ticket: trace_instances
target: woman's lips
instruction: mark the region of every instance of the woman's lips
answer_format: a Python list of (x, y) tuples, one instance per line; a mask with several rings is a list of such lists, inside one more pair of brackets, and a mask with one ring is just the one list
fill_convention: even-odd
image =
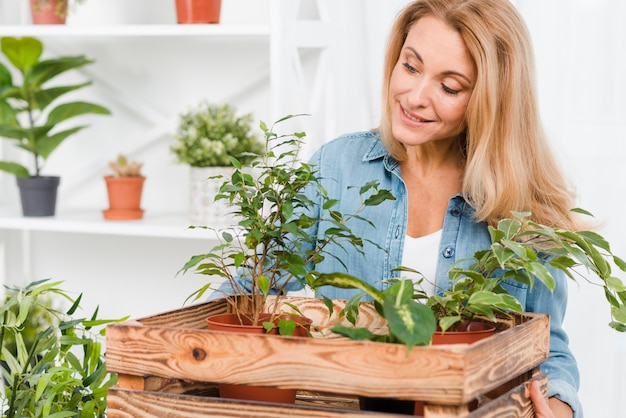
[(427, 119), (415, 114), (409, 113), (405, 108), (401, 106), (402, 112), (405, 117), (409, 120), (416, 123), (421, 124), (426, 123), (431, 121)]

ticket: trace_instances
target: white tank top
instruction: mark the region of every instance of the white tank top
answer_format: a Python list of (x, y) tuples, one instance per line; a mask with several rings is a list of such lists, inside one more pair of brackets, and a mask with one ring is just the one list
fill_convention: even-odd
[(421, 284), (421, 287), (429, 296), (434, 294), (436, 290), (435, 284), (436, 276), (436, 270), (438, 259), (438, 252), (442, 234), (442, 229), (431, 234), (417, 238), (413, 238), (407, 235), (405, 240), (402, 258), (402, 266), (410, 268), (420, 272), (421, 275), (410, 272), (401, 272), (401, 277), (415, 281), (419, 280), (423, 275), (424, 279)]

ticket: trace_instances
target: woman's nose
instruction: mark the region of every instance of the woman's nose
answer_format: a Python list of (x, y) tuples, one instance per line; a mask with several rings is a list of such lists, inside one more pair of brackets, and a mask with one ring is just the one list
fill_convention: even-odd
[(411, 106), (414, 107), (426, 106), (430, 101), (432, 93), (431, 87), (424, 77), (415, 80), (409, 92), (409, 99), (408, 101)]

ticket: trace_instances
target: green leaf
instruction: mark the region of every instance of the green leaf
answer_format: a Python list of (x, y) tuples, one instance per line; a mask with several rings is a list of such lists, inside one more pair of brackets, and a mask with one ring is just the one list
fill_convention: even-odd
[(330, 274), (320, 274), (318, 278), (311, 283), (311, 288), (316, 289), (322, 286), (328, 286), (328, 285), (340, 288), (347, 288), (358, 289), (364, 292), (378, 302), (382, 304), (384, 298), (381, 292), (372, 286), (353, 276), (343, 273), (334, 273)]
[(387, 190), (380, 190), (375, 194), (367, 198), (364, 202), (364, 206), (376, 206), (382, 203), (387, 200), (396, 200), (392, 193)]
[(264, 275), (260, 275), (257, 279), (257, 283), (259, 287), (259, 288), (263, 295), (267, 295), (269, 293), (270, 287), (270, 282), (268, 278)]
[(7, 172), (14, 175), (19, 178), (29, 178), (30, 174), (27, 168), (22, 165), (17, 163), (11, 162), (0, 161), (0, 170)]
[(433, 312), (428, 306), (411, 300), (404, 303), (396, 303), (395, 298), (385, 298), (383, 305), (384, 317), (387, 319), (389, 328), (391, 334), (407, 346), (408, 351), (415, 345), (427, 345), (430, 341), (436, 329), (437, 322)]
[(1, 37), (1, 47), (2, 51), (12, 64), (23, 73), (37, 62), (43, 51), (43, 45), (38, 39), (31, 37), (24, 37), (20, 38), (10, 37)]
[(296, 327), (296, 322), (292, 319), (280, 319), (278, 324), (279, 334), (285, 336), (290, 336), (294, 334)]
[(334, 305), (333, 300), (324, 295), (322, 296), (323, 302), (326, 306), (329, 312), (329, 317), (331, 317), (333, 315), (334, 311)]
[(374, 341), (379, 337), (366, 328), (361, 328), (349, 327), (339, 324), (335, 324), (331, 329), (332, 332), (345, 336), (351, 339), (359, 341), (362, 340), (367, 340)]

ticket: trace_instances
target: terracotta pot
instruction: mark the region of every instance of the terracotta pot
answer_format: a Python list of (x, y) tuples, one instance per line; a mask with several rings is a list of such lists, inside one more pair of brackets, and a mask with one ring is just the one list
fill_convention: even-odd
[[(471, 344), (495, 334), (495, 326), (481, 322), (471, 322), (467, 327), (461, 326), (465, 331), (449, 331), (445, 332), (437, 331), (433, 336), (432, 341), (432, 345), (450, 344)], [(424, 403), (421, 401), (415, 401), (401, 400), (385, 398), (359, 397), (360, 409), (365, 410), (417, 416), (424, 416)], [(478, 406), (476, 400), (470, 404), (470, 410), (475, 410)]]
[[(220, 383), (218, 386), (220, 397), (243, 400), (248, 400), (289, 404), (294, 404), (297, 390), (293, 389), (279, 389), (259, 386), (230, 384)], [(241, 324), (237, 314), (228, 313), (224, 314), (214, 315), (206, 319), (208, 329), (214, 331), (247, 333), (250, 334), (267, 334), (262, 325)], [(297, 316), (284, 315), (274, 321), (277, 323), (280, 318), (288, 318), (296, 321), (296, 329), (293, 336), (304, 337), (308, 336), (311, 323), (310, 319)], [(271, 314), (266, 314), (261, 317), (261, 322), (270, 320)], [(278, 334), (278, 330), (276, 326), (269, 334)]]
[(493, 335), (495, 332), (495, 327), (490, 324), (482, 322), (471, 322), (466, 327), (464, 322), (460, 327), (465, 331), (449, 331), (445, 332), (438, 331), (432, 336), (432, 345), (445, 344), (470, 344)]
[(105, 176), (109, 203), (109, 209), (103, 211), (104, 218), (110, 220), (125, 220), (142, 219), (144, 211), (141, 208), (141, 199), (145, 177), (141, 176), (122, 177), (110, 176)]
[(195, 24), (220, 23), (221, 0), (176, 0), (177, 23), (182, 24)]
[(65, 24), (67, 15), (68, 5), (68, 0), (30, 0), (32, 23), (35, 24)]

